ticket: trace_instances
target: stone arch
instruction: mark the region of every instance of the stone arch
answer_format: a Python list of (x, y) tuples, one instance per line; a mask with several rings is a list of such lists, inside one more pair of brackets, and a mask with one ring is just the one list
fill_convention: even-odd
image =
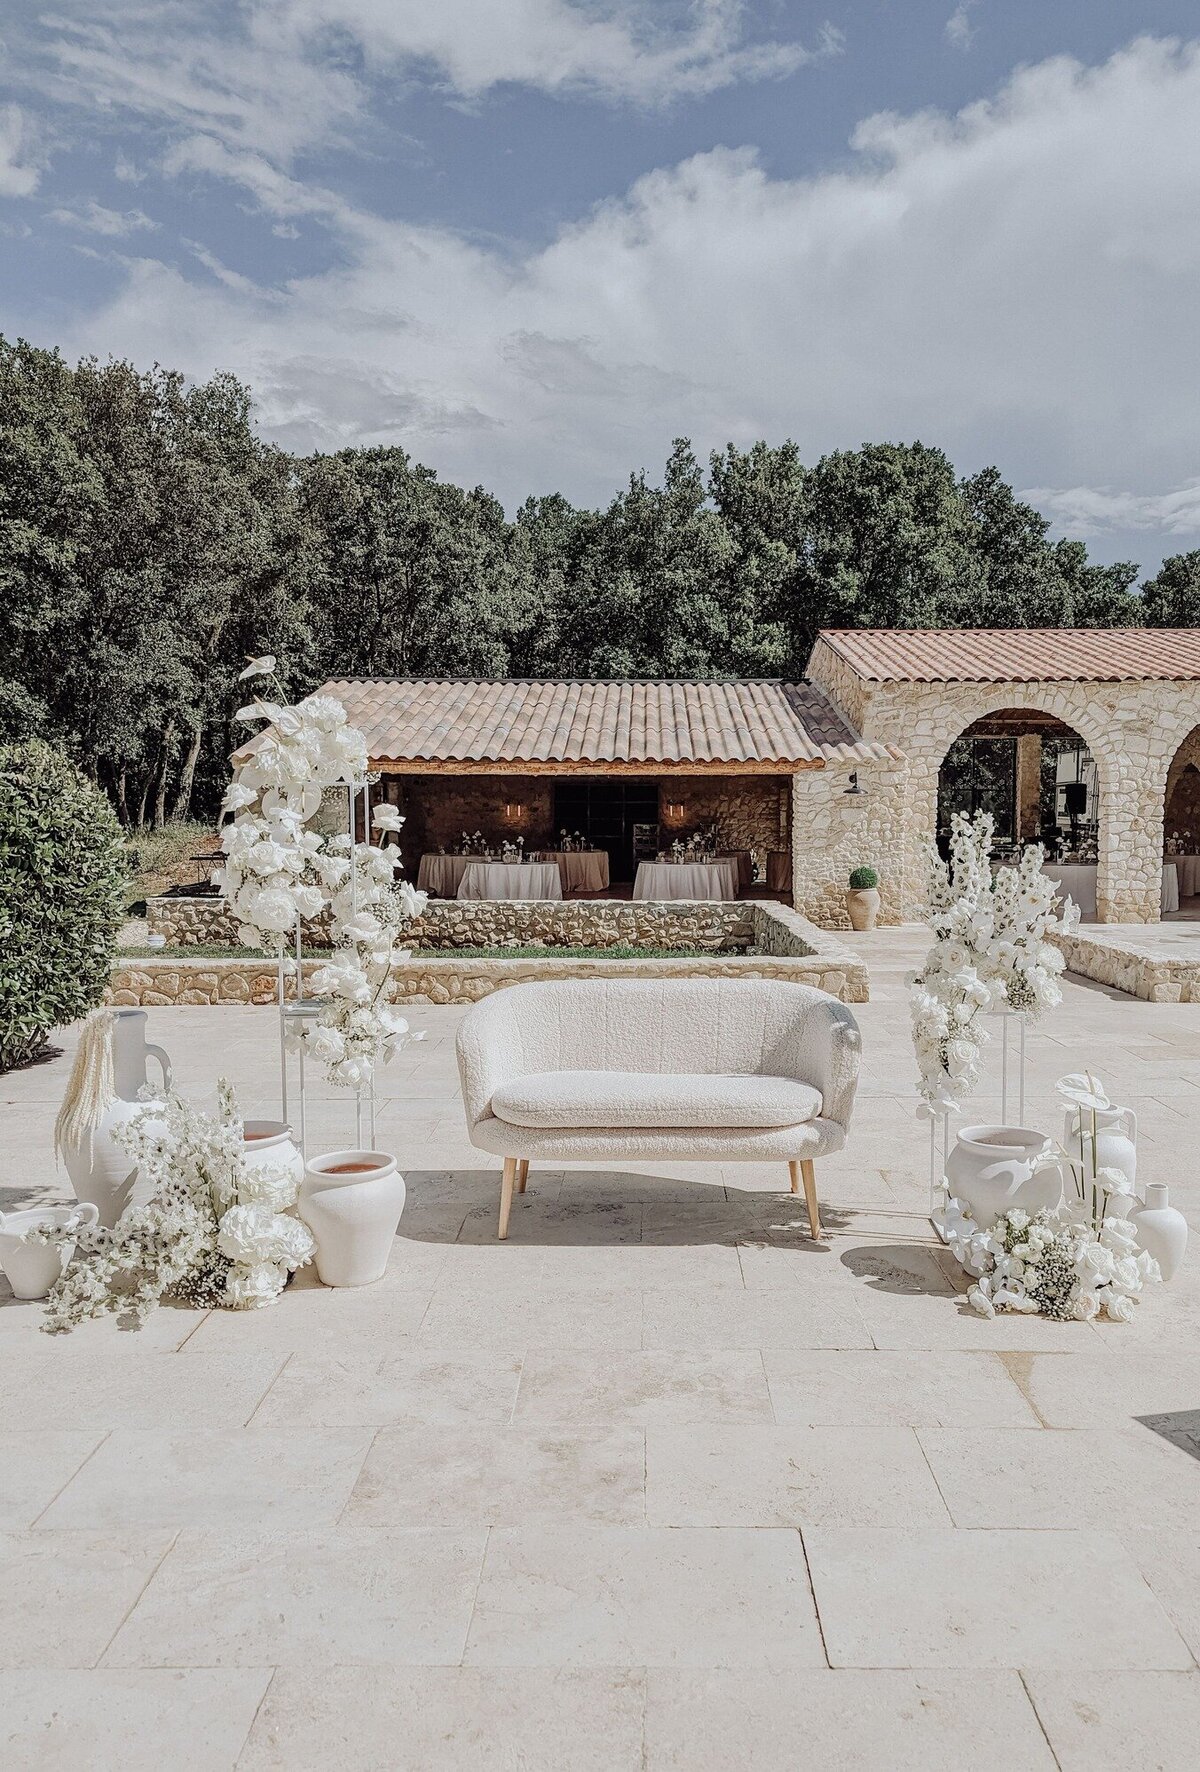
[[(930, 696), (916, 737), (904, 745), (910, 771), (911, 841), (906, 875), (906, 915), (921, 917), (925, 894), (925, 855), (936, 830), (939, 774), (950, 745), (972, 726), (991, 715), (1009, 711), (1048, 714), (1073, 729), (1090, 750), (1096, 766), (1099, 807), (1097, 902), (1099, 920), (1157, 921), (1159, 914), (1162, 835), (1161, 813), (1147, 844), (1137, 844), (1133, 855), (1121, 838), (1142, 799), (1143, 781), (1131, 782), (1134, 761), (1123, 749), (1107, 710), (1092, 706), (1082, 685), (1025, 683), (944, 685)], [(1141, 849), (1153, 848), (1154, 864), (1151, 871)]]

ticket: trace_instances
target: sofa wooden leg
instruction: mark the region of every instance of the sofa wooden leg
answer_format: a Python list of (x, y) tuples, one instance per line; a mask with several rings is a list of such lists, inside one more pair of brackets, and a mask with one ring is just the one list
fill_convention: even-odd
[(529, 1160), (519, 1160), (517, 1174), (517, 1193), (525, 1194), (529, 1167)]
[(791, 1192), (795, 1195), (799, 1194), (801, 1187), (800, 1166), (798, 1161), (789, 1161), (789, 1169)]
[(499, 1215), (498, 1236), (500, 1240), (507, 1240), (513, 1192), (517, 1169), (517, 1158), (504, 1158)]
[(811, 1234), (814, 1240), (819, 1240), (822, 1235), (816, 1182), (813, 1161), (805, 1158), (800, 1163), (806, 1202), (810, 1223)]

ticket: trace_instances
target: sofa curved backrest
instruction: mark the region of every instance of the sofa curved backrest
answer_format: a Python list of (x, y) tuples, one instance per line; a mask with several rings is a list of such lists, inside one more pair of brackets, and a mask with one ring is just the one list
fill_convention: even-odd
[(810, 1083), (822, 1091), (824, 1117), (848, 1124), (858, 1069), (860, 1034), (852, 1013), (836, 999), (809, 986), (781, 980), (710, 978), (630, 979), (606, 978), (528, 982), (505, 988), (470, 1008), (460, 1027), (458, 1049), (468, 1120), (473, 1124), (486, 1113), (494, 1089), (513, 1078), (545, 1071), (572, 1070), (787, 1076)]

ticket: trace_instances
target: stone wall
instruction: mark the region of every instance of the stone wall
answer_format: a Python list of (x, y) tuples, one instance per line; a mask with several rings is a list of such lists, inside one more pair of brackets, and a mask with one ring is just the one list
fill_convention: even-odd
[(1200, 958), (1190, 958), (1185, 954), (1167, 954), (1154, 946), (1152, 937), (1139, 947), (1135, 932), (1123, 931), (1110, 937), (1097, 925), (1050, 938), (1062, 950), (1069, 971), (1146, 1001), (1167, 1003), (1200, 1002)]
[[(224, 899), (217, 895), (177, 896), (171, 895), (146, 900), (147, 933), (163, 936), (168, 947), (209, 946), (238, 946), (237, 923)], [(329, 925), (326, 915), (314, 920), (304, 920), (303, 939), (307, 947), (329, 946)]]
[[(663, 843), (668, 846), (676, 837), (716, 826), (722, 850), (752, 849), (760, 851), (764, 865), (768, 851), (786, 849), (790, 810), (790, 776), (762, 776), (736, 775), (673, 777), (660, 783), (660, 821)], [(682, 805), (682, 813), (668, 817), (667, 806)]]
[[(422, 853), (459, 848), (464, 830), (472, 835), (477, 830), (495, 842), (523, 837), (526, 850), (553, 847), (553, 780), (543, 776), (465, 775), (433, 774), (386, 777), (387, 798), (397, 805), (406, 822), (399, 836), (406, 871), (415, 880)], [(521, 816), (507, 817), (505, 805), (522, 806)]]
[(873, 866), (879, 875), (880, 923), (894, 924), (904, 920), (904, 864), (907, 775), (906, 764), (877, 762), (855, 764), (861, 793), (848, 795), (850, 765), (828, 765), (824, 770), (798, 772), (793, 778), (792, 846), (793, 852), (793, 900), (795, 908), (814, 923), (829, 929), (850, 929), (845, 903), (850, 869), (860, 865)]
[[(716, 946), (705, 955), (667, 959), (555, 958), (551, 949), (545, 957), (484, 960), (465, 955), (460, 959), (431, 959), (418, 954), (394, 967), (393, 998), (399, 1003), (449, 1003), (474, 1001), (509, 985), (530, 979), (624, 976), (664, 978), (689, 976), (772, 977), (807, 983), (851, 1003), (868, 1001), (869, 983), (866, 965), (836, 937), (817, 928), (786, 906), (750, 901), (737, 905), (702, 907), (728, 920), (725, 940), (749, 940), (764, 952), (750, 954)], [(166, 955), (162, 958), (116, 961), (113, 968), (108, 1000), (123, 1005), (179, 1005), (268, 1004), (276, 1000), (276, 973), (260, 959), (188, 960)], [(608, 943), (626, 937), (614, 933), (631, 907), (612, 901), (593, 901), (593, 906), (617, 914), (604, 933)], [(309, 979), (321, 962), (318, 958), (304, 963), (304, 975)], [(673, 919), (683, 914), (674, 906), (666, 908)], [(285, 987), (293, 995), (294, 980)]]

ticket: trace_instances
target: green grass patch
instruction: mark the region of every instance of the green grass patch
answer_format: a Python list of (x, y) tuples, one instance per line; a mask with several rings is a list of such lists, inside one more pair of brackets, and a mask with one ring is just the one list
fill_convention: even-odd
[[(551, 946), (533, 945), (511, 946), (413, 947), (414, 959), (446, 960), (459, 959), (606, 959), (623, 960), (711, 958), (715, 954), (731, 957), (753, 957), (761, 951), (754, 947), (739, 949), (717, 949), (694, 947), (637, 946), (629, 944), (614, 944), (607, 946)], [(118, 951), (118, 962), (149, 959), (174, 963), (184, 960), (219, 959), (259, 960), (268, 965), (275, 963), (273, 957), (261, 951), (238, 947), (202, 945), (152, 948), (143, 946), (123, 948)], [(328, 950), (308, 949), (305, 958), (320, 959)]]

